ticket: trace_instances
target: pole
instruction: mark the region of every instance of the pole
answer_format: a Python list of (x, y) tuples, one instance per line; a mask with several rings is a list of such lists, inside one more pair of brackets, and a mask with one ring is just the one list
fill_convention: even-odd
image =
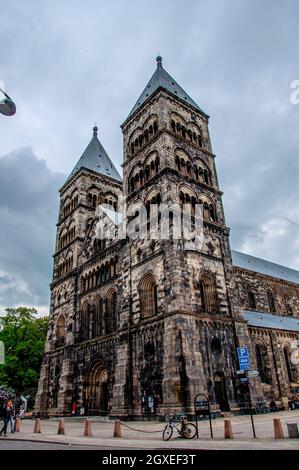
[(213, 433), (212, 426), (211, 415), (210, 404), (208, 400), (209, 406), (208, 404), (209, 408), (209, 416), (210, 432), (211, 437), (213, 440)]
[(250, 412), (251, 421), (253, 433), (254, 438), (256, 438), (255, 426), (254, 423), (252, 409), (251, 395), (249, 381), (248, 375), (248, 371), (246, 370), (245, 369), (245, 374), (247, 379), (248, 393), (249, 404)]

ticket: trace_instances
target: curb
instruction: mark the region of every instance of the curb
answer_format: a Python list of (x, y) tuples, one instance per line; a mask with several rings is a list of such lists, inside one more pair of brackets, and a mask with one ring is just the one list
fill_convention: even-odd
[[(19, 442), (30, 442), (34, 443), (55, 444), (71, 447), (72, 446), (81, 446), (83, 447), (88, 446), (96, 448), (93, 450), (100, 450), (96, 447), (100, 445), (102, 446), (105, 444), (91, 444), (87, 442), (86, 444), (80, 443), (75, 443), (52, 441), (40, 440), (27, 438), (21, 439), (23, 438), (17, 438), (9, 439), (9, 438), (0, 437), (0, 441), (2, 440), (8, 442), (18, 441)], [(117, 450), (144, 450), (144, 448), (138, 447), (139, 448), (125, 447), (126, 446), (121, 447), (116, 445)], [(153, 451), (155, 450), (159, 451), (163, 450), (167, 451), (172, 449), (170, 448), (150, 448), (145, 450)], [(112, 450), (115, 448), (111, 446), (109, 446), (108, 448), (107, 446), (107, 451)], [(205, 449), (198, 449), (201, 450), (207, 450)], [(194, 449), (188, 449), (191, 450), (196, 450)], [(179, 449), (182, 450), (184, 449)]]
[[(22, 442), (22, 441), (29, 442), (43, 443), (50, 444), (69, 445), (74, 445), (67, 442), (63, 442), (43, 440), (26, 438), (14, 438), (10, 439), (8, 438), (0, 437), (0, 441), (2, 440), (6, 442), (11, 442), (15, 441)], [(80, 445), (85, 445), (83, 444), (77, 444)]]

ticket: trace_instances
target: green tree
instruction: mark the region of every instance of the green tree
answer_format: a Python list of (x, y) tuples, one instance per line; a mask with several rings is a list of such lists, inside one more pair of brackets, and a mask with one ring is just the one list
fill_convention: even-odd
[(17, 394), (21, 393), (33, 397), (37, 389), (37, 384), (43, 355), (48, 323), (48, 317), (37, 317), (37, 310), (33, 308), (20, 307), (16, 308), (6, 308), (6, 315), (0, 318), (0, 340), (4, 341), (5, 349), (5, 364), (0, 365), (0, 384), (15, 390)]

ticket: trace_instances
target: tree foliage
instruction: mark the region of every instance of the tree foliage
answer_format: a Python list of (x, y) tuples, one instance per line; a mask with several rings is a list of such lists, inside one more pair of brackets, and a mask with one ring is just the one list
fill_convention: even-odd
[(5, 364), (0, 365), (0, 384), (15, 390), (16, 393), (28, 394), (32, 395), (33, 391), (36, 390), (43, 355), (48, 323), (48, 317), (37, 317), (37, 310), (33, 308), (20, 307), (16, 308), (6, 308), (6, 315), (0, 318), (0, 340), (4, 341), (5, 349)]

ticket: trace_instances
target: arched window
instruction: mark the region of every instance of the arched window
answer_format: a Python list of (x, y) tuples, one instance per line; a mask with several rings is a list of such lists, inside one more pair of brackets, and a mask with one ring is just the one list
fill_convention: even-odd
[(298, 377), (296, 366), (296, 365), (292, 363), (289, 350), (287, 347), (285, 347), (283, 353), (284, 351), (284, 356), (287, 373), (289, 382), (296, 382)]
[(213, 204), (210, 204), (209, 207), (209, 216), (210, 220), (214, 221), (215, 223), (216, 221), (216, 213), (215, 208)]
[(85, 341), (89, 339), (90, 321), (90, 305), (87, 303), (85, 303), (82, 308), (81, 317), (81, 322), (80, 335), (81, 341)]
[(216, 337), (214, 337), (211, 342), (211, 350), (213, 354), (219, 355), (221, 353), (222, 349), (222, 347), (220, 339)]
[(208, 273), (202, 273), (200, 277), (200, 281), (199, 282), (201, 298), (202, 308), (202, 312), (213, 313), (217, 313), (217, 301), (215, 281), (212, 275)]
[(65, 319), (64, 315), (60, 315), (57, 324), (57, 337), (64, 337), (65, 335)]
[(293, 310), (291, 302), (289, 297), (287, 296), (289, 295), (284, 295), (284, 301), (286, 312), (289, 315), (293, 315)]
[(57, 346), (61, 346), (64, 344), (65, 340), (66, 331), (65, 330), (65, 318), (63, 314), (59, 316), (57, 324), (56, 337), (57, 335)]
[(139, 284), (139, 290), (140, 312), (142, 318), (147, 318), (153, 316), (157, 314), (158, 307), (157, 302), (157, 286), (153, 275), (148, 272), (142, 279)]
[(266, 347), (262, 345), (256, 345), (255, 350), (256, 359), (257, 365), (257, 370), (258, 370), (261, 381), (261, 382), (269, 384), (271, 383), (269, 369), (268, 371), (267, 364), (267, 354)]
[(202, 136), (200, 135), (198, 135), (198, 144), (201, 148), (202, 146)]
[(204, 182), (208, 185), (210, 184), (210, 180), (208, 170), (206, 169), (203, 170)]
[(247, 291), (248, 303), (248, 307), (251, 309), (255, 310), (256, 308), (256, 301), (254, 292), (251, 290), (250, 286), (247, 286)]
[(117, 295), (115, 291), (111, 291), (107, 298), (107, 305), (106, 320), (105, 325), (106, 323), (106, 333), (110, 333), (116, 330), (117, 328)]
[(276, 308), (275, 310), (275, 298), (274, 293), (270, 290), (268, 290), (267, 293), (267, 295), (269, 307), (270, 312), (275, 312)]
[(102, 336), (103, 332), (103, 299), (99, 298), (96, 303), (95, 306), (94, 316), (93, 321), (92, 334), (93, 338), (97, 337)]
[(70, 251), (67, 256), (65, 263), (64, 273), (67, 273), (73, 269), (73, 253)]

